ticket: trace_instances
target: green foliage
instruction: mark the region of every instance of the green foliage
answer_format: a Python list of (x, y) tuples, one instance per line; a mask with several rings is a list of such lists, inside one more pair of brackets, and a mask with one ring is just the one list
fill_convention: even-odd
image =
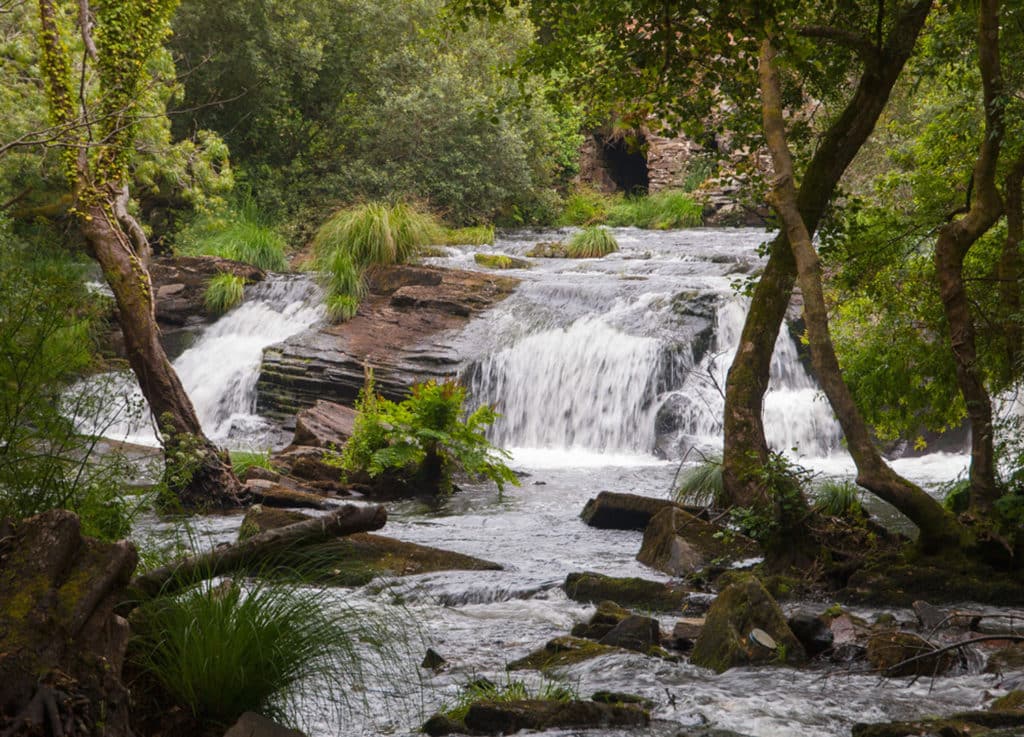
[(473, 246), (488, 245), (493, 245), (495, 238), (495, 231), (493, 225), (485, 225), (481, 226), (474, 226), (456, 229), (445, 229), (443, 242), (447, 245), (469, 245)]
[(681, 477), (674, 494), (675, 500), (680, 503), (701, 506), (718, 507), (723, 491), (723, 466), (721, 456), (704, 458), (701, 463), (686, 470)]
[(222, 315), (242, 302), (244, 298), (245, 278), (229, 273), (220, 273), (213, 277), (208, 284), (204, 293), (204, 304), (207, 311), (213, 315)]
[(270, 451), (247, 451), (237, 450), (235, 451), (230, 451), (230, 458), (233, 470), (239, 476), (243, 475), (249, 468), (258, 467), (271, 471), (275, 470), (270, 459)]
[(254, 711), (294, 725), (314, 716), (299, 709), (308, 709), (311, 702), (323, 709), (339, 709), (363, 683), (369, 661), (361, 650), (360, 639), (386, 651), (389, 637), (367, 612), (355, 613), (316, 589), (294, 587), (257, 580), (244, 587), (230, 580), (220, 585), (202, 584), (176, 596), (158, 598), (144, 604), (136, 615), (128, 657), (141, 675), (137, 688), (148, 689), (153, 699), (167, 708), (183, 708), (204, 726), (230, 726), (244, 711)]
[(613, 203), (609, 209), (605, 220), (607, 224), (615, 227), (628, 226), (650, 229), (669, 229), (695, 227), (701, 225), (703, 220), (703, 207), (696, 199), (682, 191), (661, 191), (647, 196), (623, 198)]
[(472, 477), (483, 477), (495, 482), (501, 492), (507, 483), (519, 485), (514, 473), (503, 461), (509, 457), (505, 451), (494, 448), (486, 439), (484, 432), (498, 417), (493, 409), (485, 404), (461, 420), (466, 389), (452, 381), (440, 383), (432, 381), (414, 385), (408, 398), (398, 404), (377, 395), (374, 388), (372, 372), (368, 372), (367, 383), (362, 390), (356, 407), (358, 412), (353, 434), (342, 450), (338, 462), (343, 470), (350, 473), (365, 473), (374, 478), (386, 473), (394, 473), (423, 487), (424, 491), (445, 494), (452, 492), (452, 473), (463, 472)]
[(596, 226), (587, 226), (572, 236), (568, 242), (567, 251), (568, 258), (599, 258), (619, 250), (617, 241), (607, 228)]
[(784, 541), (785, 536), (798, 531), (807, 510), (807, 503), (803, 491), (812, 483), (813, 473), (789, 460), (782, 453), (769, 453), (768, 461), (754, 471), (764, 492), (765, 503), (755, 507), (742, 507), (731, 510), (732, 521), (743, 533), (766, 546), (772, 546)]
[(266, 271), (282, 272), (288, 269), (284, 238), (263, 218), (252, 198), (246, 198), (239, 205), (222, 212), (200, 215), (175, 236), (175, 250), (182, 255), (202, 255), (215, 256), (250, 264)]
[[(127, 535), (140, 502), (124, 493), (125, 481), (133, 469), (127, 458), (115, 450), (101, 450), (98, 436), (119, 418), (110, 412), (110, 386), (100, 378), (82, 382), (81, 377), (95, 368), (94, 335), (109, 304), (84, 290), (84, 268), (58, 251), (52, 251), (41, 243), (20, 242), (8, 233), (4, 223), (0, 222), (0, 517), (22, 518), (55, 508), (69, 509), (80, 516), (84, 533), (105, 539), (119, 539)], [(126, 411), (140, 414), (142, 407), (131, 404)]]
[(860, 490), (853, 482), (846, 480), (826, 479), (815, 490), (814, 508), (818, 511), (829, 516), (847, 518), (863, 516), (864, 512), (860, 499)]
[(561, 702), (567, 702), (578, 700), (579, 696), (576, 690), (565, 684), (546, 680), (536, 689), (532, 689), (523, 681), (516, 679), (509, 679), (502, 685), (498, 685), (485, 678), (479, 678), (468, 683), (463, 686), (454, 704), (442, 708), (441, 712), (453, 720), (464, 721), (471, 706), (476, 702), (503, 703), (525, 700), (539, 700)]
[(329, 318), (337, 322), (348, 320), (355, 315), (359, 303), (365, 295), (366, 289), (363, 272), (370, 265), (388, 265), (407, 262), (415, 258), (423, 248), (444, 240), (444, 231), (434, 217), (403, 203), (393, 205), (377, 202), (357, 206), (340, 211), (327, 220), (319, 229), (314, 240), (314, 248), (317, 255), (316, 266), (323, 276), (324, 285), (327, 292), (326, 304)]
[(559, 224), (567, 225), (585, 226), (605, 222), (611, 203), (611, 198), (593, 190), (585, 188), (578, 188), (566, 198), (563, 209), (559, 217)]

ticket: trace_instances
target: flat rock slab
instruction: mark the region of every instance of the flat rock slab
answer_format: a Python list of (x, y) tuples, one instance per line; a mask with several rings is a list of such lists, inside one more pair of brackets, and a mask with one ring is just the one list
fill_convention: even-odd
[(260, 479), (251, 479), (245, 483), (245, 493), (252, 501), (266, 506), (281, 507), (295, 507), (322, 510), (330, 509), (340, 503), (320, 495), (290, 487), (277, 482)]
[(327, 448), (341, 448), (353, 434), (355, 421), (358, 414), (356, 409), (325, 400), (317, 400), (314, 405), (303, 410), (297, 416), (294, 436), (291, 445)]
[(364, 383), (364, 365), (374, 366), (377, 390), (389, 399), (402, 400), (414, 382), (446, 378), (458, 372), (467, 360), (456, 350), (451, 332), (464, 326), (469, 318), (510, 295), (519, 280), (490, 273), (412, 265), (370, 268), (367, 273), (368, 295), (353, 318), (342, 324), (325, 326), (302, 333), (265, 350), (257, 387), (259, 413), (285, 419), (321, 399), (353, 406)]
[(652, 611), (680, 611), (692, 592), (683, 588), (660, 582), (631, 577), (623, 578), (611, 577), (591, 572), (569, 573), (563, 586), (566, 593), (573, 600), (585, 603), (595, 603), (605, 601), (611, 601), (623, 607)]

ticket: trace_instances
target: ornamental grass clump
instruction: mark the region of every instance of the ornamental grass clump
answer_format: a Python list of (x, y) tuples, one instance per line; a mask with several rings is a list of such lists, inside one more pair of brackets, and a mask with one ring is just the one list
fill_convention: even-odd
[(204, 583), (176, 596), (159, 597), (142, 605), (133, 616), (133, 637), (129, 649), (129, 662), (135, 674), (134, 692), (157, 713), (183, 710), (204, 731), (231, 725), (243, 713), (251, 710), (286, 724), (299, 725), (314, 717), (338, 717), (354, 706), (351, 695), (360, 692), (369, 676), (387, 677), (373, 671), (399, 669), (406, 655), (400, 652), (402, 639), (367, 612), (354, 612), (323, 590), (258, 580), (242, 585), (229, 580), (220, 584)]
[(703, 218), (703, 206), (695, 199), (683, 191), (661, 191), (646, 196), (630, 197), (619, 200), (609, 208), (605, 222), (613, 227), (632, 226), (647, 229), (669, 229), (701, 226)]
[(222, 315), (242, 302), (244, 297), (245, 278), (229, 273), (220, 273), (213, 277), (208, 284), (204, 294), (204, 304), (207, 311), (211, 314), (217, 316)]
[(721, 457), (709, 457), (689, 469), (683, 474), (675, 491), (674, 498), (678, 503), (699, 506), (719, 507), (723, 492), (724, 485), (723, 478), (723, 463)]
[(864, 512), (860, 498), (860, 491), (855, 484), (847, 480), (827, 479), (820, 484), (815, 492), (814, 509), (826, 515), (837, 517), (857, 517), (862, 516)]
[(288, 270), (288, 263), (285, 253), (286, 242), (277, 230), (267, 223), (254, 202), (246, 199), (241, 205), (222, 214), (204, 216), (194, 221), (179, 233), (176, 239), (176, 251), (185, 255), (204, 255), (225, 258), (253, 265), (265, 271), (283, 272)]
[(572, 236), (567, 247), (567, 255), (571, 258), (599, 258), (619, 250), (618, 243), (610, 231), (606, 228), (595, 226), (591, 226), (583, 229)]
[(326, 300), (329, 319), (343, 322), (353, 316), (366, 291), (363, 275), (366, 268), (372, 265), (389, 265), (410, 262), (427, 246), (445, 241), (444, 230), (433, 216), (420, 212), (405, 204), (370, 203), (339, 211), (321, 226), (314, 239), (317, 269), (322, 273), (327, 296)]

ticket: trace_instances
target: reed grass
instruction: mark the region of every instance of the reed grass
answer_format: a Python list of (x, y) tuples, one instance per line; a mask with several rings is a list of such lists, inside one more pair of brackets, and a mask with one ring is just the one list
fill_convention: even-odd
[(179, 233), (176, 239), (176, 251), (185, 255), (204, 255), (221, 257), (253, 265), (265, 271), (283, 272), (288, 270), (288, 263), (285, 253), (286, 241), (275, 228), (268, 224), (253, 201), (245, 200), (239, 205), (223, 214), (201, 217)]
[(724, 485), (723, 478), (723, 463), (721, 457), (714, 456), (705, 459), (700, 463), (683, 473), (674, 494), (675, 501), (695, 506), (714, 507), (720, 506), (719, 501), (722, 497)]
[(204, 304), (207, 311), (213, 315), (222, 315), (242, 302), (244, 298), (245, 278), (229, 273), (220, 273), (213, 277), (208, 284), (204, 294)]
[(599, 258), (619, 250), (618, 242), (607, 228), (596, 226), (588, 226), (572, 236), (567, 247), (567, 255), (571, 258)]

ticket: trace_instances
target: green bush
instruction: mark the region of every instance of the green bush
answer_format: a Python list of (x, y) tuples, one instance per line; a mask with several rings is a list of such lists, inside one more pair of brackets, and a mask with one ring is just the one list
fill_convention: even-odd
[(444, 231), (434, 217), (402, 203), (394, 205), (378, 202), (374, 202), (342, 210), (331, 217), (320, 227), (313, 241), (316, 252), (325, 259), (339, 251), (348, 255), (356, 266), (365, 267), (372, 264), (387, 265), (407, 262), (415, 258), (422, 247), (444, 242)]
[(342, 450), (337, 463), (348, 473), (364, 473), (375, 479), (385, 473), (393, 474), (414, 484), (417, 489), (435, 494), (451, 493), (453, 473), (460, 472), (494, 481), (501, 492), (507, 482), (518, 486), (518, 479), (503, 461), (509, 457), (506, 452), (495, 448), (487, 441), (484, 433), (497, 417), (493, 409), (485, 404), (462, 420), (465, 389), (455, 382), (428, 382), (414, 385), (408, 398), (398, 404), (377, 395), (374, 388), (372, 372), (368, 372), (367, 383), (362, 390), (356, 407), (358, 412), (352, 436)]
[(847, 480), (826, 479), (817, 487), (814, 503), (814, 508), (824, 514), (837, 517), (855, 517), (862, 516), (864, 512), (860, 499), (860, 490), (855, 484)]
[(704, 459), (701, 463), (687, 470), (680, 479), (674, 497), (677, 502), (696, 506), (719, 507), (723, 492), (723, 466), (721, 457), (717, 456)]
[(250, 264), (266, 271), (287, 271), (288, 264), (285, 254), (285, 240), (276, 230), (264, 221), (255, 204), (250, 200), (246, 200), (238, 207), (221, 214), (201, 216), (179, 232), (175, 239), (175, 250), (184, 255), (204, 255), (221, 257)]
[(619, 250), (618, 243), (610, 231), (606, 228), (595, 226), (588, 226), (572, 236), (567, 247), (567, 255), (571, 258), (599, 258)]
[[(101, 326), (109, 301), (84, 289), (86, 274), (82, 265), (72, 261), (65, 252), (48, 249), (46, 244), (14, 239), (0, 219), (0, 518), (23, 518), (59, 507), (79, 514), (84, 534), (109, 540), (120, 539), (128, 533), (141, 504), (139, 498), (125, 494), (125, 483), (135, 470), (125, 455), (113, 449), (100, 449), (100, 435), (125, 414), (141, 416), (143, 404), (126, 400), (116, 403), (112, 392), (123, 388), (115, 379), (80, 380), (97, 368), (94, 335)], [(116, 404), (124, 405), (123, 414), (110, 408)]]
[(612, 198), (590, 189), (581, 188), (576, 190), (567, 197), (562, 211), (559, 217), (559, 224), (564, 225), (584, 226), (604, 222), (607, 217)]
[(243, 712), (254, 711), (293, 725), (310, 716), (298, 711), (297, 689), (304, 685), (313, 690), (302, 690), (304, 708), (321, 698), (321, 707), (340, 708), (352, 692), (362, 686), (364, 657), (360, 652), (358, 637), (384, 644), (389, 639), (374, 631), (365, 613), (354, 614), (317, 590), (256, 581), (244, 587), (230, 581), (223, 585), (201, 584), (178, 596), (161, 597), (143, 605), (135, 615), (128, 660), (139, 675), (135, 689), (148, 693), (153, 701), (166, 707), (184, 709), (201, 725), (222, 727), (233, 723)]
[(648, 229), (669, 229), (701, 226), (703, 218), (703, 206), (689, 195), (681, 191), (662, 191), (647, 196), (622, 198), (618, 200), (609, 208), (605, 222), (613, 227), (632, 226)]
[(207, 312), (213, 315), (222, 315), (242, 302), (244, 297), (245, 278), (229, 273), (220, 273), (213, 277), (207, 285), (204, 295), (204, 304)]

